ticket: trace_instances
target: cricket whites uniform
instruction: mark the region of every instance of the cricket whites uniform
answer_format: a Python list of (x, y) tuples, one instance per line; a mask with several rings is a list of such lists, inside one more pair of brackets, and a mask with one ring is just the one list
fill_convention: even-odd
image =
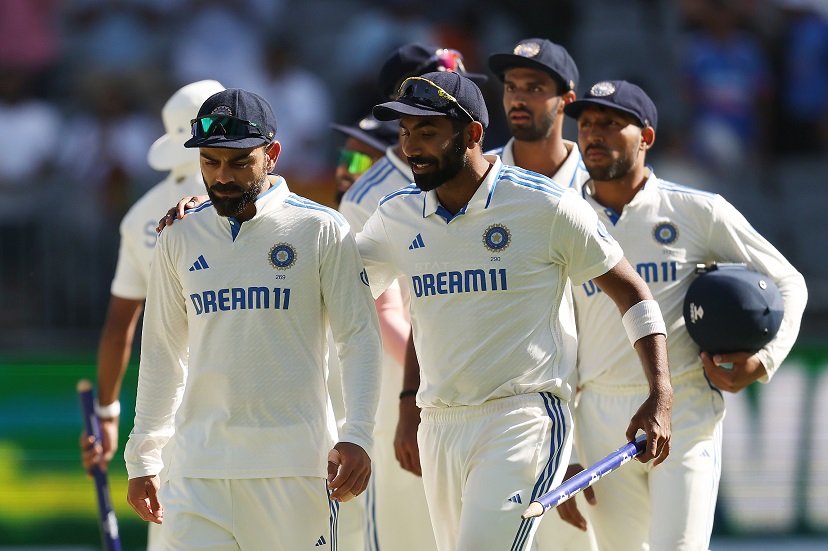
[[(776, 338), (758, 353), (771, 378), (794, 344), (807, 296), (803, 277), (777, 250), (751, 227), (745, 218), (721, 196), (663, 181), (651, 173), (646, 183), (620, 214), (598, 204), (591, 196), (592, 183), (587, 181), (581, 192), (624, 249), (626, 257), (647, 283), (659, 304), (667, 326), (667, 345), (673, 389), (671, 454), (659, 467), (634, 462), (594, 485), (597, 505), (589, 509), (601, 549), (668, 551), (708, 549), (721, 469), (721, 437), (724, 404), (721, 392), (706, 381), (698, 349), (684, 327), (683, 302), (697, 263), (744, 262), (752, 269), (765, 274), (777, 284), (784, 301), (784, 320)], [(629, 421), (649, 392), (636, 352), (618, 321), (619, 313), (614, 303), (590, 281), (573, 287), (579, 339), (578, 372), (581, 397), (575, 416), (578, 426), (590, 429), (575, 431), (576, 449), (583, 465), (590, 465), (620, 446)]]
[[(577, 144), (571, 141), (562, 140), (569, 152), (564, 162), (558, 170), (551, 178), (563, 187), (577, 187), (589, 178), (588, 173), (584, 164)], [(488, 151), (485, 155), (499, 155), (504, 165), (517, 166), (514, 159), (514, 146), (515, 138), (513, 137), (503, 146)]]
[(410, 311), (421, 374), (417, 403), (423, 408), (418, 437), (425, 489), (439, 550), (524, 549), (532, 541), (533, 522), (520, 520), (520, 514), (531, 500), (561, 481), (571, 448), (570, 379), (575, 367), (576, 339), (572, 304), (565, 298), (569, 277), (578, 285), (609, 271), (623, 256), (622, 250), (598, 222), (594, 212), (574, 191), (567, 191), (545, 176), (502, 164), (498, 157), (490, 157), (494, 164), (468, 205), (454, 217), (439, 204), (435, 191), (425, 193), (413, 185), (388, 195), (356, 238), (375, 297), (396, 279), (403, 276), (410, 287)]
[[(175, 167), (167, 177), (144, 194), (127, 212), (120, 224), (120, 242), (116, 270), (111, 285), (111, 295), (132, 300), (144, 300), (146, 296), (151, 262), (157, 238), (156, 228), (160, 216), (172, 205), (176, 204), (183, 196), (203, 194), (205, 189), (197, 159), (191, 163)], [(147, 551), (160, 551), (165, 548), (161, 526), (154, 523), (149, 523)], [(162, 482), (166, 477), (163, 471), (160, 475)]]
[[(574, 497), (579, 503), (580, 511), (587, 521), (587, 528), (585, 532), (564, 521), (555, 513), (541, 517), (535, 540), (538, 551), (597, 551), (597, 545), (589, 518), (589, 507), (582, 494)], [(571, 141), (562, 140), (569, 153), (561, 166), (551, 179), (565, 187), (573, 187), (580, 190), (579, 185), (588, 179), (589, 175), (584, 164), (577, 144)], [(514, 157), (514, 148), (515, 138), (511, 138), (505, 145), (489, 151), (487, 155), (491, 154), (500, 156), (502, 163), (506, 165), (516, 165)]]
[(336, 549), (336, 504), (329, 501), (326, 486), (328, 452), (334, 443), (328, 430), (327, 363), (327, 328), (329, 323), (339, 351), (348, 421), (342, 429), (339, 440), (358, 444), (370, 453), (380, 374), (380, 341), (373, 301), (361, 274), (363, 267), (347, 223), (337, 212), (290, 193), (282, 177), (271, 176), (274, 185), (256, 199), (257, 214), (246, 222), (220, 217), (209, 201), (160, 234), (151, 271), (144, 322), (135, 423), (125, 453), (129, 478), (157, 474), (162, 468), (160, 452), (174, 432), (168, 480), (160, 495), (171, 548), (190, 549), (210, 541), (213, 549), (236, 548), (263, 549)]
[[(364, 544), (359, 546), (358, 551), (415, 551), (435, 549), (435, 543), (421, 478), (403, 469), (395, 457), (394, 440), (399, 413), (399, 393), (402, 388), (403, 367), (387, 352), (383, 359), (382, 385), (376, 419), (372, 480), (367, 491), (356, 499), (342, 505), (341, 514), (340, 535), (343, 535), (343, 522), (349, 523), (351, 512), (360, 502), (363, 506)], [(407, 186), (413, 182), (413, 174), (407, 161), (398, 157), (393, 146), (387, 148), (386, 154), (359, 177), (344, 195), (339, 209), (348, 222), (354, 234), (359, 233), (384, 196)], [(398, 282), (393, 282), (392, 287), (399, 287)], [(397, 506), (401, 502), (405, 503), (404, 507)]]

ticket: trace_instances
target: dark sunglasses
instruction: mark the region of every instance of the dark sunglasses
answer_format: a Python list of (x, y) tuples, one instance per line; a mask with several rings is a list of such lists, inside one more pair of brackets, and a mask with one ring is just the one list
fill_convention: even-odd
[(338, 165), (346, 165), (348, 172), (354, 175), (358, 175), (364, 173), (374, 162), (370, 156), (360, 152), (346, 149), (341, 149), (340, 151)]
[(430, 80), (420, 77), (410, 77), (403, 82), (400, 88), (398, 99), (406, 98), (412, 100), (416, 103), (422, 105), (442, 111), (448, 108), (455, 107), (468, 117), (470, 121), (476, 120), (471, 115), (458, 101), (458, 100)]
[(262, 130), (257, 124), (250, 121), (224, 115), (208, 115), (191, 120), (192, 128), (192, 135), (197, 138), (204, 138), (215, 135), (223, 135), (229, 138), (260, 137), (267, 139), (271, 139)]

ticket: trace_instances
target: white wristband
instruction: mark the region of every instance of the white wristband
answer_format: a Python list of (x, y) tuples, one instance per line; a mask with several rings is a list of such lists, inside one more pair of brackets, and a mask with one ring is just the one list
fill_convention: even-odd
[(658, 303), (654, 300), (644, 300), (632, 306), (622, 317), (622, 321), (630, 341), (633, 346), (641, 338), (653, 334), (666, 334), (666, 325), (663, 319)]
[(119, 400), (117, 400), (106, 406), (100, 406), (97, 400), (94, 400), (94, 410), (96, 415), (101, 419), (111, 419), (120, 416), (121, 406)]

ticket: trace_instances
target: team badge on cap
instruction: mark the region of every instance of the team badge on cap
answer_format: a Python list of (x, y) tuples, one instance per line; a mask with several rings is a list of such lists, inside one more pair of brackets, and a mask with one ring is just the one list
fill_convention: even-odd
[(229, 106), (223, 105), (219, 105), (212, 110), (211, 115), (216, 115), (233, 116), (233, 111)]
[(485, 247), (492, 252), (500, 252), (507, 248), (510, 243), (511, 234), (509, 230), (503, 225), (496, 224), (488, 227), (483, 235), (483, 242)]
[(616, 87), (613, 83), (609, 82), (600, 82), (592, 86), (590, 90), (589, 94), (594, 97), (604, 97), (609, 96), (616, 92)]
[(297, 255), (295, 248), (291, 245), (286, 243), (279, 243), (272, 247), (269, 253), (269, 261), (274, 268), (278, 270), (286, 270), (292, 267), (296, 263)]
[(669, 222), (663, 222), (656, 225), (653, 230), (653, 236), (656, 241), (664, 245), (672, 244), (678, 237), (679, 233), (677, 227), (673, 224)]
[(540, 53), (541, 45), (535, 42), (526, 42), (516, 45), (513, 51), (513, 54), (529, 58), (537, 56)]

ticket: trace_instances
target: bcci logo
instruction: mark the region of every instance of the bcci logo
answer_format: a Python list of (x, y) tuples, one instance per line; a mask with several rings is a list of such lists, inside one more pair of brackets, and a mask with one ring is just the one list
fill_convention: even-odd
[(492, 252), (500, 252), (507, 248), (510, 243), (510, 232), (505, 226), (496, 224), (488, 227), (483, 235), (483, 242), (485, 247)]
[(539, 43), (535, 42), (525, 42), (517, 45), (513, 50), (513, 54), (516, 55), (528, 58), (532, 58), (538, 55), (540, 51), (541, 47)]
[(233, 116), (233, 110), (228, 106), (224, 105), (220, 105), (215, 107), (211, 113), (211, 115), (216, 115)]
[(296, 263), (297, 254), (293, 246), (286, 243), (279, 243), (272, 247), (269, 253), (269, 261), (274, 268), (278, 270), (286, 270), (292, 267)]
[(605, 82), (600, 82), (592, 86), (590, 90), (589, 95), (593, 97), (606, 97), (611, 95), (616, 92), (616, 88), (614, 84), (610, 82), (604, 81)]
[(669, 222), (663, 222), (656, 225), (653, 230), (653, 236), (656, 241), (664, 245), (672, 244), (678, 237), (679, 233), (677, 227), (673, 224)]

